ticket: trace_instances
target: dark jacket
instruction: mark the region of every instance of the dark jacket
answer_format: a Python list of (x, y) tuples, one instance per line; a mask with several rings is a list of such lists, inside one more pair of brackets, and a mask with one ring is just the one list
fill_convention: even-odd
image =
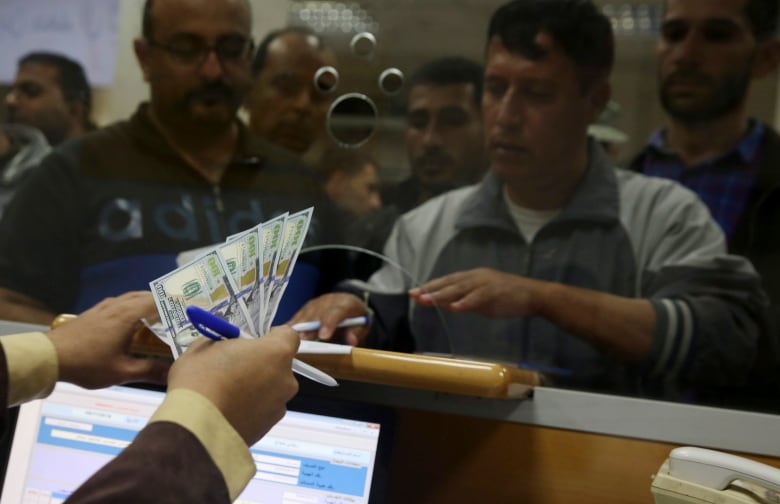
[[(0, 286), (37, 298), (53, 312), (78, 313), (106, 297), (133, 290), (146, 290), (150, 281), (176, 269), (178, 254), (211, 245), (284, 212), (293, 212), (312, 206), (315, 210), (304, 247), (340, 242), (342, 226), (319, 185), (295, 159), (252, 136), (240, 122), (238, 145), (228, 168), (219, 184), (212, 184), (192, 169), (159, 132), (142, 105), (131, 118), (67, 142), (51, 152), (22, 184), (0, 223)], [(301, 281), (291, 280), (282, 311), (289, 316), (309, 297), (328, 290), (347, 273), (344, 252), (327, 250), (301, 254), (294, 270)], [(295, 306), (286, 305), (295, 296)]]

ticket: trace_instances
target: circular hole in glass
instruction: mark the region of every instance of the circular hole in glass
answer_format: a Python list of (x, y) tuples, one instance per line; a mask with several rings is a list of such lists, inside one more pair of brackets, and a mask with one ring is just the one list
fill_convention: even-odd
[(373, 55), (376, 45), (376, 39), (374, 35), (368, 32), (363, 32), (355, 35), (350, 42), (350, 47), (353, 54), (358, 57), (366, 59), (370, 59)]
[(388, 68), (381, 73), (378, 79), (378, 84), (381, 91), (388, 95), (394, 95), (400, 92), (404, 83), (404, 74), (397, 68)]
[(332, 103), (328, 113), (327, 121), (329, 134), (340, 146), (345, 147), (357, 148), (364, 144), (372, 135), (376, 129), (377, 119), (377, 109), (374, 103), (368, 96), (358, 93), (348, 93), (339, 97)]
[(314, 85), (317, 90), (322, 93), (330, 93), (336, 90), (338, 86), (340, 77), (338, 72), (333, 66), (326, 66), (320, 68), (315, 72), (313, 80), (314, 80)]

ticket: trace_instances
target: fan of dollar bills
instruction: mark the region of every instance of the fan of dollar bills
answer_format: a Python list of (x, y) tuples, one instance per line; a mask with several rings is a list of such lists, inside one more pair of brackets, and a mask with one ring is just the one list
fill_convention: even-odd
[(150, 328), (171, 347), (174, 358), (178, 358), (200, 335), (184, 312), (189, 305), (198, 306), (226, 320), (248, 334), (257, 337), (268, 332), (304, 241), (314, 208), (309, 208), (293, 214), (285, 213), (238, 234), (229, 237), (225, 243), (201, 251), (196, 257), (177, 269), (151, 282), (150, 286), (161, 318), (161, 324)]

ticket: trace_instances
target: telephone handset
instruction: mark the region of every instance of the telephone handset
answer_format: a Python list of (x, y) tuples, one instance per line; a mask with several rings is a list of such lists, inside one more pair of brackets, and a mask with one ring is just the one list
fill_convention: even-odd
[(681, 447), (671, 450), (669, 457), (669, 475), (681, 480), (687, 481), (718, 490), (726, 489), (735, 480), (742, 480), (755, 483), (769, 490), (780, 492), (780, 469), (749, 459), (717, 451), (702, 448), (690, 447)]

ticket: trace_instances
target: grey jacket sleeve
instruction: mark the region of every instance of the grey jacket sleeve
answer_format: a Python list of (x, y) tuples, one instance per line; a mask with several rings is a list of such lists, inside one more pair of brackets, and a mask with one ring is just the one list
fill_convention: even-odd
[(373, 290), (384, 292), (404, 292), (430, 279), (430, 274), (439, 258), (442, 249), (456, 233), (455, 225), (463, 201), (477, 190), (476, 185), (449, 192), (442, 196), (435, 198), (404, 214), (398, 218), (384, 247), (384, 254), (388, 260), (368, 281)]
[(385, 261), (380, 269), (372, 275), (369, 281), (371, 290), (386, 293), (404, 293), (416, 283), (407, 270), (415, 259), (415, 252), (409, 239), (405, 232), (403, 223), (399, 220), (395, 225), (385, 245), (384, 250)]
[[(755, 360), (759, 337), (765, 337), (768, 330), (768, 300), (762, 289), (759, 276), (746, 258), (727, 254), (724, 235), (704, 204), (691, 192), (679, 185), (656, 179), (643, 178), (627, 180), (623, 200), (632, 210), (623, 214), (624, 224), (631, 234), (640, 271), (637, 295), (650, 299), (656, 311), (657, 323), (653, 345), (644, 366), (651, 376), (670, 378), (678, 377), (682, 382), (694, 385), (738, 385), (744, 383)], [(643, 191), (632, 186), (634, 181), (645, 184)]]

